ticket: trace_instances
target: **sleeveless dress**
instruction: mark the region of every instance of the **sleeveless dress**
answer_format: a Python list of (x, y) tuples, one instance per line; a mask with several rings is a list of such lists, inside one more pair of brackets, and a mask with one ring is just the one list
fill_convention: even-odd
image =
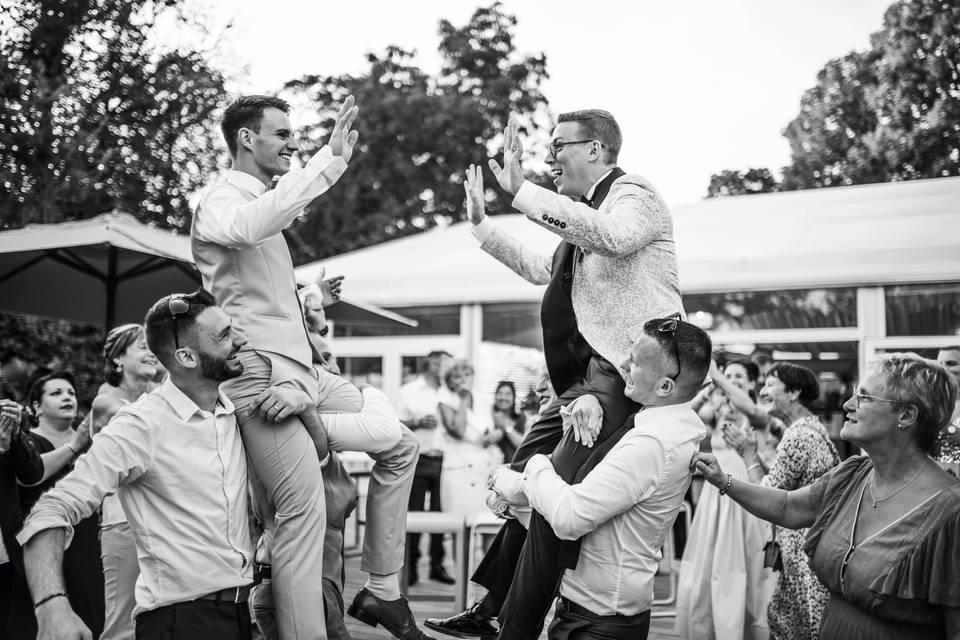
[[(675, 632), (679, 637), (694, 640), (766, 640), (769, 636), (767, 621), (767, 606), (776, 577), (770, 570), (763, 568), (762, 550), (769, 527), (727, 497), (719, 495), (719, 489), (705, 482), (692, 522), (679, 570)], [(747, 480), (747, 469), (741, 456), (726, 443), (720, 429), (714, 429), (710, 442), (713, 452), (722, 468), (736, 479)]]
[[(104, 624), (104, 583), (99, 536), (99, 517), (97, 512), (80, 521), (74, 528), (73, 538), (64, 553), (63, 568), (66, 590), (71, 607), (90, 630), (94, 638), (98, 638), (102, 632)], [(24, 512), (29, 512), (43, 493), (52, 487), (73, 469), (73, 465), (69, 464), (39, 485), (32, 487), (21, 487), (21, 499)], [(26, 437), (30, 438), (41, 454), (49, 453), (55, 449), (54, 445), (46, 438), (34, 432), (27, 432)]]

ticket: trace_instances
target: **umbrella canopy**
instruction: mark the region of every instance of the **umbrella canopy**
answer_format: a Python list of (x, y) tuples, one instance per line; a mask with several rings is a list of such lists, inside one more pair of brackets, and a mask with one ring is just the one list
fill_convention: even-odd
[[(200, 286), (201, 278), (193, 263), (189, 237), (145, 225), (129, 214), (114, 212), (83, 220), (49, 224), (29, 225), (21, 229), (0, 232), (0, 311), (52, 317), (109, 328), (125, 322), (142, 322), (148, 308), (162, 296), (175, 292), (189, 292)], [(341, 298), (341, 302), (331, 307), (328, 316), (335, 320), (342, 314), (363, 315), (372, 323), (399, 323), (416, 326), (415, 321), (366, 303)]]

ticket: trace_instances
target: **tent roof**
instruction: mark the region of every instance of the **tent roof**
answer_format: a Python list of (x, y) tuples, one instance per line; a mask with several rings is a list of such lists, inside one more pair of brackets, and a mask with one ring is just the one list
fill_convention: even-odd
[[(709, 199), (673, 208), (682, 288), (687, 293), (698, 292), (869, 285), (960, 280), (960, 177)], [(310, 282), (322, 265), (328, 274), (347, 275), (345, 285), (352, 295), (385, 306), (482, 302), (535, 301), (542, 296), (541, 288), (530, 285), (479, 249), (466, 221), (453, 225), (369, 247), (299, 267), (298, 279)], [(557, 236), (517, 214), (496, 216), (497, 225), (533, 249), (551, 254), (558, 241)]]

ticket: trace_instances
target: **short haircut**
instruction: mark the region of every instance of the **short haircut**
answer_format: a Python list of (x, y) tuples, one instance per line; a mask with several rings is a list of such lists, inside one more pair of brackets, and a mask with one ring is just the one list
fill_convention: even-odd
[(608, 111), (596, 109), (590, 109), (563, 113), (558, 116), (558, 123), (569, 122), (578, 122), (584, 137), (593, 140), (597, 140), (602, 144), (605, 151), (605, 162), (616, 163), (622, 144), (622, 136), (620, 128), (612, 114)]
[(960, 351), (960, 345), (954, 345), (952, 346), (948, 346), (941, 347), (937, 350), (941, 352), (944, 351)]
[(103, 359), (103, 370), (105, 381), (112, 386), (118, 386), (122, 379), (122, 372), (114, 361), (117, 357), (122, 356), (130, 345), (138, 341), (144, 334), (143, 326), (138, 324), (126, 324), (114, 328), (108, 332), (102, 353)]
[(818, 379), (815, 373), (806, 367), (786, 362), (776, 362), (767, 373), (768, 377), (773, 376), (782, 382), (787, 392), (799, 391), (798, 401), (804, 406), (808, 408), (819, 398), (820, 388)]
[(452, 354), (446, 351), (442, 350), (433, 350), (427, 354), (426, 358), (429, 360), (445, 357), (452, 358)]
[(287, 114), (290, 110), (290, 105), (284, 100), (275, 96), (257, 95), (247, 95), (237, 99), (226, 108), (221, 123), (221, 130), (231, 156), (235, 156), (237, 152), (237, 133), (242, 128), (248, 128), (259, 133), (261, 121), (265, 110), (269, 108), (276, 108)]
[(724, 366), (724, 370), (731, 365), (738, 365), (744, 368), (748, 379), (752, 382), (754, 382), (759, 378), (760, 372), (759, 367), (756, 363), (740, 358), (735, 358), (727, 361)]
[(673, 318), (656, 318), (646, 322), (643, 327), (644, 333), (657, 341), (665, 358), (673, 358), (675, 344), (680, 367), (681, 380), (676, 381), (680, 387), (698, 389), (708, 372), (712, 356), (712, 342), (708, 334), (697, 326), (679, 319), (674, 332), (659, 331), (661, 326)]
[(186, 336), (196, 337), (195, 325), (196, 317), (206, 309), (217, 306), (216, 300), (211, 293), (203, 288), (199, 288), (191, 294), (171, 294), (162, 298), (152, 305), (146, 316), (144, 325), (148, 347), (169, 370), (172, 359), (175, 343), (174, 333), (175, 325), (169, 308), (170, 300), (175, 297), (182, 298), (188, 305), (188, 311), (176, 317), (176, 329), (179, 333), (179, 341), (182, 346)]
[(912, 353), (886, 353), (870, 363), (869, 367), (886, 377), (883, 395), (903, 405), (913, 405), (917, 411), (917, 429), (911, 431), (911, 435), (922, 451), (930, 452), (938, 433), (949, 422), (956, 404), (958, 395), (958, 386), (945, 368), (935, 361), (926, 359)]
[(34, 402), (40, 402), (43, 394), (43, 389), (46, 383), (52, 380), (62, 379), (67, 381), (76, 391), (76, 385), (74, 376), (70, 373), (65, 371), (54, 371), (41, 376), (32, 382), (27, 396), (28, 404), (31, 408)]

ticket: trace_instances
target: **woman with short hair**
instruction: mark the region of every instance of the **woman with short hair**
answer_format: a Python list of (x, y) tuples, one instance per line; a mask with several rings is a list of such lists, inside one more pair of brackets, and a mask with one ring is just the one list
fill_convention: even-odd
[(695, 465), (711, 483), (757, 516), (789, 529), (809, 528), (804, 547), (815, 573), (830, 591), (820, 627), (820, 638), (851, 640), (883, 638), (908, 638), (915, 640), (960, 636), (960, 566), (956, 542), (960, 537), (960, 482), (942, 469), (928, 456), (938, 431), (948, 422), (957, 398), (957, 386), (942, 366), (909, 353), (886, 354), (871, 364), (858, 390), (843, 406), (847, 416), (840, 437), (865, 450), (867, 456), (853, 456), (812, 484), (785, 491), (740, 481), (725, 473), (711, 454), (697, 454)]

